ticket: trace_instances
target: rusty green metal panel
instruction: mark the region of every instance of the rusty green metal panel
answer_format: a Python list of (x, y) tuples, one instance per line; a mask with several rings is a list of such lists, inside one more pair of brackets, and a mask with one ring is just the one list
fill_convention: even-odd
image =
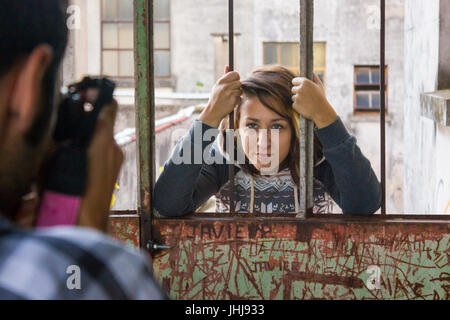
[[(173, 299), (450, 299), (450, 235), (448, 222), (398, 222), (391, 220), (376, 220), (348, 221), (342, 218), (328, 221), (312, 219), (305, 221), (247, 220), (231, 219), (223, 221), (213, 220), (155, 220), (155, 237), (162, 243), (171, 245), (173, 249), (161, 251), (154, 256), (154, 271)], [(380, 273), (380, 289), (369, 289), (370, 266), (378, 266)]]
[(137, 114), (136, 120), (137, 136), (137, 147), (138, 151), (137, 160), (139, 188), (138, 193), (138, 209), (141, 219), (141, 246), (145, 246), (151, 239), (151, 220), (152, 216), (151, 201), (152, 187), (155, 180), (154, 163), (154, 147), (155, 135), (154, 124), (155, 112), (154, 85), (153, 29), (153, 0), (134, 0), (134, 25), (135, 69), (135, 103)]
[(129, 215), (113, 215), (109, 217), (109, 229), (108, 231), (109, 235), (122, 242), (129, 246), (138, 248), (140, 244), (140, 219), (139, 215), (135, 214), (131, 214)]

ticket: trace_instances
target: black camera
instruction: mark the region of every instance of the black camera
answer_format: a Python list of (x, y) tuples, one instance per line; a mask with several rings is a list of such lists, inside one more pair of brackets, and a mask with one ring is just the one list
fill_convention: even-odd
[(69, 86), (67, 94), (64, 97), (58, 111), (58, 120), (54, 134), (54, 138), (56, 142), (69, 141), (76, 146), (84, 147), (88, 146), (95, 127), (98, 116), (104, 106), (112, 102), (115, 83), (106, 78), (93, 78), (85, 77), (82, 81)]
[(64, 96), (61, 104), (58, 110), (58, 118), (53, 137), (56, 142), (62, 144), (55, 153), (50, 164), (45, 189), (59, 193), (77, 196), (83, 195), (85, 190), (87, 170), (87, 156), (86, 152), (89, 145), (96, 126), (97, 119), (103, 107), (111, 103), (113, 99), (113, 94), (115, 87), (115, 83), (106, 78), (92, 78), (86, 77), (80, 82), (69, 86), (68, 91)]

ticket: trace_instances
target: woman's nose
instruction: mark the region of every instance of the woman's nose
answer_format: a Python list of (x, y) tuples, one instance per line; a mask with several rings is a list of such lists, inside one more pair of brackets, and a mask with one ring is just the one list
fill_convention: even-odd
[(266, 152), (270, 150), (271, 143), (270, 132), (269, 130), (265, 129), (260, 129), (258, 132), (258, 139), (257, 144), (258, 142), (258, 147), (259, 151)]

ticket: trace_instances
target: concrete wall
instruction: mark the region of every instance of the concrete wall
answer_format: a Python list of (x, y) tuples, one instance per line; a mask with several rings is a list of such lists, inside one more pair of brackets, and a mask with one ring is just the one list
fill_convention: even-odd
[(99, 75), (101, 71), (101, 1), (97, 0), (70, 0), (70, 5), (76, 6), (79, 14), (80, 23), (80, 27), (70, 31), (71, 46), (68, 49), (67, 54), (75, 58), (65, 60), (65, 70), (71, 71), (64, 74), (64, 84), (66, 85), (78, 80), (87, 74), (92, 75)]
[[(228, 2), (221, 0), (200, 0), (196, 1), (176, 0), (171, 0), (171, 46), (172, 72), (176, 80), (176, 90), (183, 92), (193, 92), (198, 91), (209, 92), (215, 82), (214, 39), (213, 34), (228, 34)], [(235, 69), (244, 74), (248, 74), (253, 67), (253, 16), (253, 1), (235, 1), (235, 33), (242, 34), (236, 38), (236, 64)], [(204, 84), (203, 90), (196, 85), (197, 80)]]
[[(434, 121), (420, 116), (420, 95), (425, 92), (432, 92), (438, 89), (439, 46), (449, 42), (449, 37), (443, 37), (439, 27), (444, 23), (440, 19), (440, 5), (450, 5), (448, 1), (431, 0), (426, 2), (419, 0), (406, 0), (405, 5), (405, 80), (406, 84), (404, 110), (405, 119), (404, 124), (405, 169), (404, 182), (404, 207), (405, 213), (442, 213), (448, 209), (450, 198), (450, 172), (448, 168), (450, 157), (450, 128), (438, 124)], [(441, 15), (441, 19), (450, 19)]]

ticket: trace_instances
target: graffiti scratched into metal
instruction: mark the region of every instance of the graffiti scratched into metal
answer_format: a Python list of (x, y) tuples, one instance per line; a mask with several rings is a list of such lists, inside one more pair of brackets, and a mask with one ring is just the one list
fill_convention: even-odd
[[(154, 257), (154, 269), (173, 299), (179, 299), (450, 299), (450, 238), (447, 224), (401, 224), (380, 223), (372, 224), (350, 223), (308, 223), (220, 221), (212, 222), (155, 220), (155, 229), (160, 242), (171, 245), (172, 249), (162, 251)], [(371, 273), (367, 271), (369, 266), (378, 266), (380, 271), (380, 289), (369, 290), (366, 284)]]

